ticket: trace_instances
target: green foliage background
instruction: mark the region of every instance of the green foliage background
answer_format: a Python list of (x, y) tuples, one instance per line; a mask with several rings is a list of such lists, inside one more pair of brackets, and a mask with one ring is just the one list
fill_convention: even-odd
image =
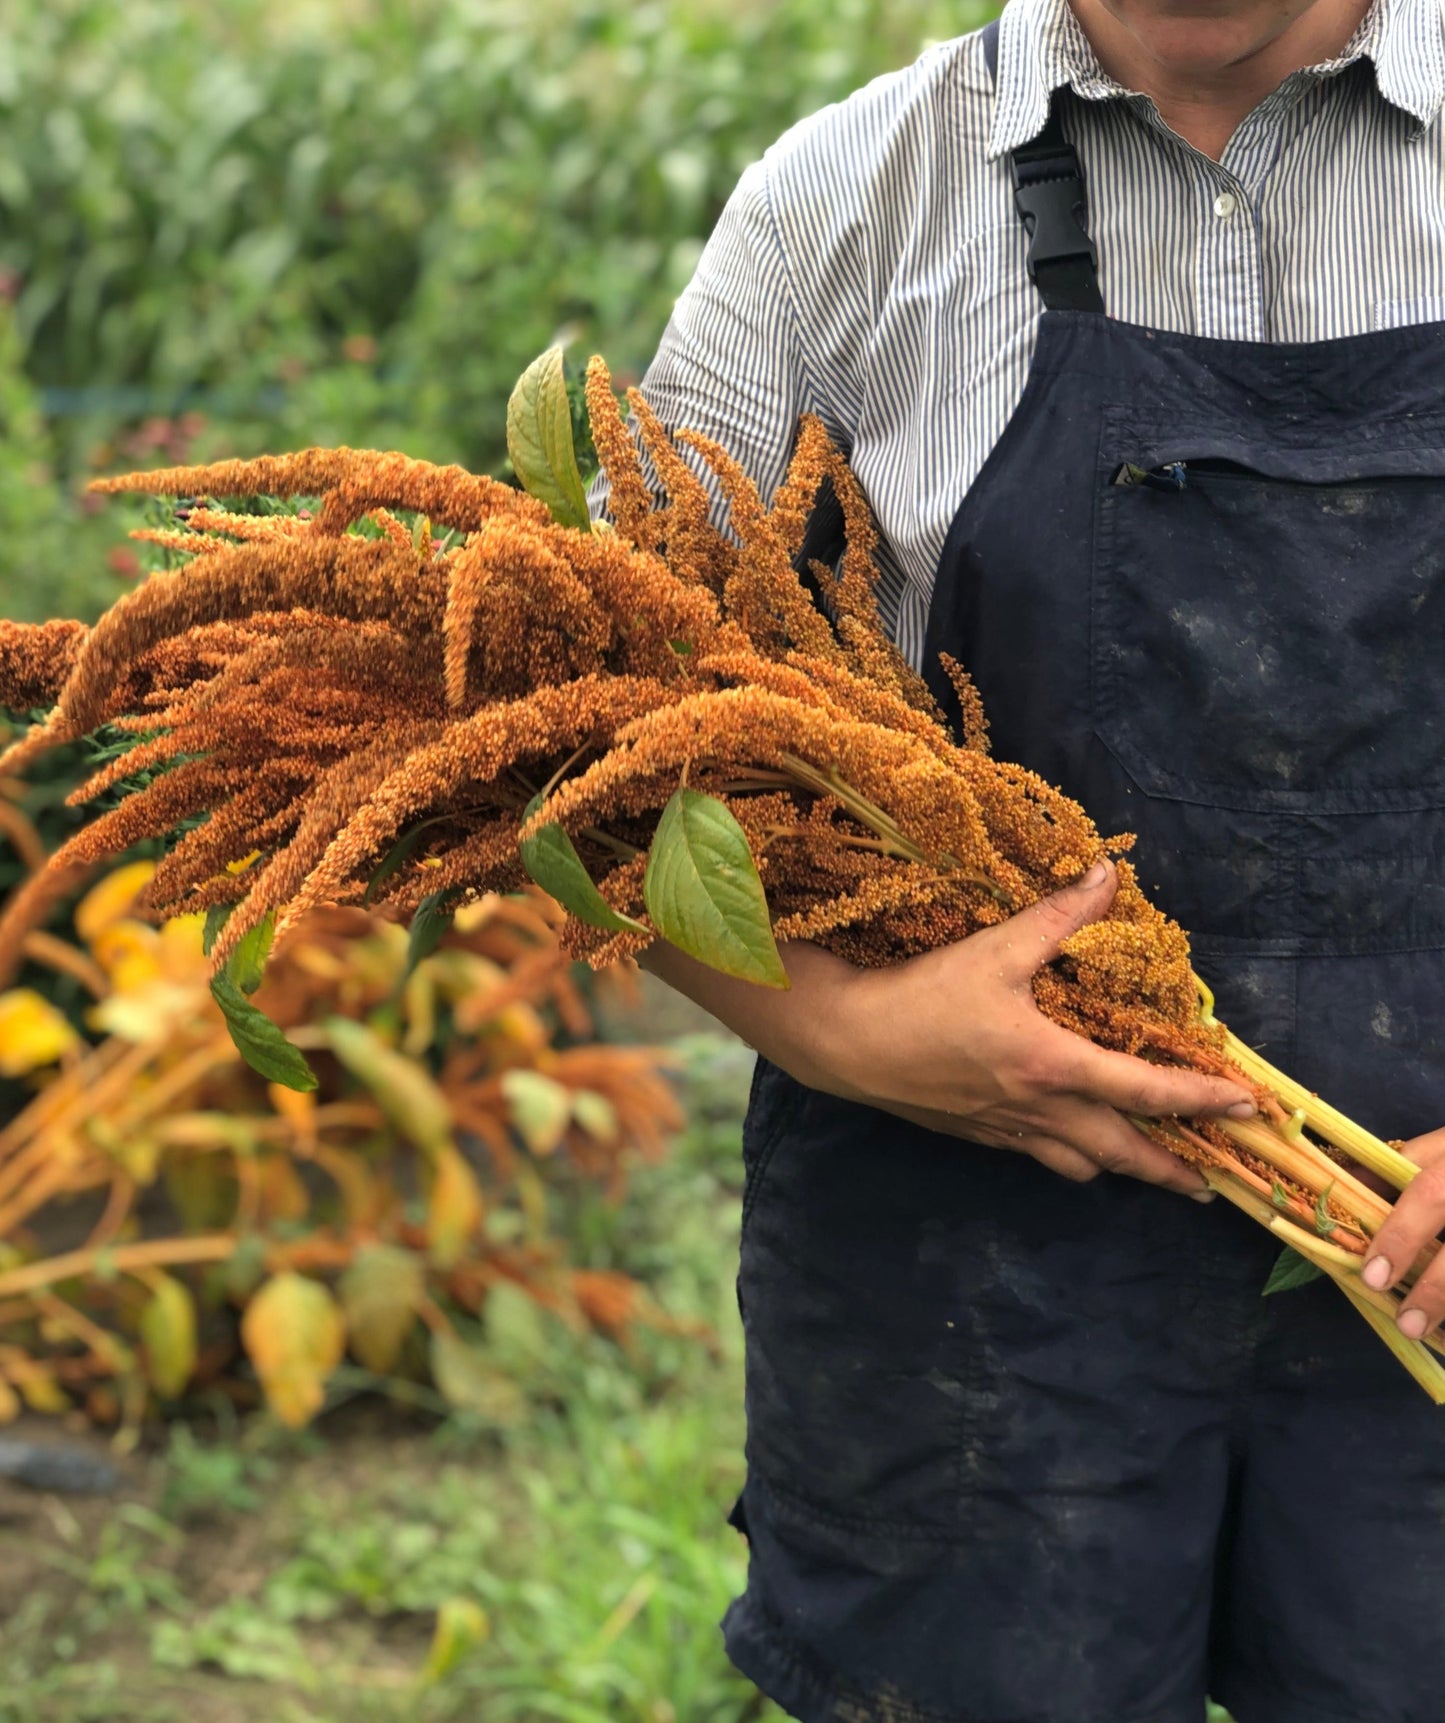
[(157, 464), (184, 448), (200, 457), (348, 441), (501, 470), (505, 396), (523, 365), (558, 336), (603, 351), (623, 377), (640, 373), (738, 173), (794, 120), (914, 56), (925, 41), (973, 28), (992, 8), (982, 0), (466, 0), (17, 0), (0, 47), (0, 287), (14, 305), (0, 360), (0, 612), (28, 616), (99, 607), (118, 590), (104, 557), (123, 525), (122, 507), (76, 521), (69, 488), (94, 464)]

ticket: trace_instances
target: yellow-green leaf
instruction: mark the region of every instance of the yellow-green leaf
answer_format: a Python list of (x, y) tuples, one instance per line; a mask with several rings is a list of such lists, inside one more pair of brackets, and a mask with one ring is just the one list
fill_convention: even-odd
[(346, 1018), (332, 1017), (325, 1023), (330, 1045), (344, 1066), (368, 1088), (390, 1121), (427, 1155), (435, 1156), (452, 1141), (454, 1122), (449, 1103), (423, 1063), (389, 1047), (365, 1025)]
[(571, 1106), (573, 1116), (578, 1124), (596, 1141), (603, 1144), (613, 1144), (619, 1135), (619, 1123), (615, 1107), (607, 1097), (592, 1090), (579, 1090), (572, 1095)]
[(139, 1332), (145, 1347), (149, 1380), (164, 1398), (174, 1398), (182, 1392), (194, 1369), (197, 1355), (197, 1322), (195, 1305), (189, 1287), (170, 1275), (158, 1274), (151, 1285), (151, 1296), (139, 1317)]
[[(643, 924), (615, 910), (607, 902), (589, 875), (569, 836), (560, 824), (552, 822), (522, 841), (519, 847), (522, 863), (528, 875), (576, 918), (588, 925), (612, 931), (645, 930)], [(530, 817), (542, 803), (543, 797), (539, 793), (527, 805), (523, 818)]]
[(385, 1375), (395, 1368), (425, 1289), (425, 1268), (416, 1253), (389, 1243), (364, 1246), (338, 1281), (338, 1292), (346, 1318), (351, 1350), (367, 1369)]
[(526, 1401), (515, 1381), (496, 1368), (484, 1354), (455, 1334), (443, 1331), (432, 1333), (430, 1350), (432, 1374), (437, 1387), (451, 1404), (492, 1425), (504, 1427), (517, 1424), (525, 1415)]
[(314, 1417), (324, 1403), (325, 1379), (342, 1358), (346, 1339), (345, 1317), (327, 1288), (318, 1282), (288, 1270), (269, 1279), (248, 1303), (241, 1322), (242, 1341), (259, 1377), (268, 1402), (278, 1418), (289, 1427), (298, 1429)]
[(499, 1083), (509, 1106), (511, 1121), (530, 1151), (537, 1156), (551, 1155), (560, 1144), (572, 1117), (572, 1095), (565, 1086), (542, 1073), (523, 1068), (503, 1072)]
[(662, 813), (649, 854), (643, 887), (644, 900), (660, 936), (701, 962), (728, 975), (784, 990), (790, 985), (773, 936), (765, 894), (745, 833), (723, 801), (683, 787), (673, 796)]
[(0, 1076), (17, 1077), (57, 1061), (64, 1053), (81, 1044), (81, 1038), (66, 1017), (39, 993), (29, 988), (18, 988), (0, 994)]
[(485, 1205), (481, 1190), (473, 1170), (454, 1145), (447, 1144), (435, 1156), (433, 1179), (429, 1196), (426, 1230), (429, 1257), (440, 1268), (447, 1271), (460, 1261), (483, 1218)]
[(562, 525), (585, 529), (591, 525), (587, 501), (576, 459), (570, 406), (567, 394), (561, 346), (547, 350), (520, 377), (509, 401), (507, 417), (508, 452), (519, 481), (528, 492), (543, 502)]
[(58, 1415), (70, 1410), (72, 1403), (70, 1397), (50, 1370), (27, 1372), (19, 1381), (20, 1391), (29, 1410), (48, 1415)]
[(449, 1597), (439, 1606), (432, 1643), (419, 1679), (422, 1686), (434, 1685), (454, 1669), (466, 1655), (486, 1641), (490, 1633), (490, 1622), (484, 1609), (471, 1598)]

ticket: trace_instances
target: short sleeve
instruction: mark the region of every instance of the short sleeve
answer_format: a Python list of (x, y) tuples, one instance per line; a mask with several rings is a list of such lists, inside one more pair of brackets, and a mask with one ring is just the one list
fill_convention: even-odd
[[(746, 172), (722, 213), (691, 281), (677, 301), (658, 350), (641, 383), (642, 393), (668, 429), (693, 428), (723, 445), (768, 499), (784, 475), (807, 392), (789, 275), (768, 206), (767, 164), (758, 163)], [(607, 486), (600, 477), (590, 494), (593, 515), (605, 513)]]

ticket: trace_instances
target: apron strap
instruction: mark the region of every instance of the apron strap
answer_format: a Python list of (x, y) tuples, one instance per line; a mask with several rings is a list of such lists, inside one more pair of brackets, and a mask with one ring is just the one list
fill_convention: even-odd
[[(1028, 270), (1048, 310), (1104, 311), (1097, 275), (1097, 250), (1085, 227), (1085, 187), (1077, 153), (1064, 137), (1057, 100), (1052, 101), (1046, 124), (1037, 137), (1015, 150), (1010, 158), (1017, 210), (1029, 234)], [(999, 23), (995, 18), (984, 30), (984, 50), (990, 75), (996, 84), (999, 46)]]

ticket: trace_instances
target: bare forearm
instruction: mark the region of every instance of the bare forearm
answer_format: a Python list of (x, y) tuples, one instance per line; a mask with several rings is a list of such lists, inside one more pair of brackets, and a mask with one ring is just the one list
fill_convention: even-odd
[(779, 948), (792, 986), (787, 990), (768, 988), (721, 974), (660, 941), (640, 955), (640, 965), (713, 1015), (762, 1055), (808, 1086), (843, 1092), (831, 1074), (828, 1048), (845, 992), (858, 973), (851, 964), (806, 941), (786, 944)]
[(1206, 1197), (1203, 1180), (1119, 1115), (1192, 1116), (1236, 1109), (1252, 1114), (1253, 1101), (1236, 1082), (1154, 1065), (1097, 1047), (1044, 1019), (1033, 999), (1032, 979), (1039, 966), (1056, 958), (1069, 934), (1107, 912), (1115, 881), (1102, 869), (996, 927), (884, 969), (859, 968), (813, 944), (801, 942), (781, 948), (791, 988), (777, 991), (721, 975), (661, 942), (642, 955), (642, 965), (721, 1020), (766, 1058), (809, 1087), (890, 1111), (932, 1129), (1029, 1155), (1073, 1179), (1089, 1178), (1105, 1167)]

